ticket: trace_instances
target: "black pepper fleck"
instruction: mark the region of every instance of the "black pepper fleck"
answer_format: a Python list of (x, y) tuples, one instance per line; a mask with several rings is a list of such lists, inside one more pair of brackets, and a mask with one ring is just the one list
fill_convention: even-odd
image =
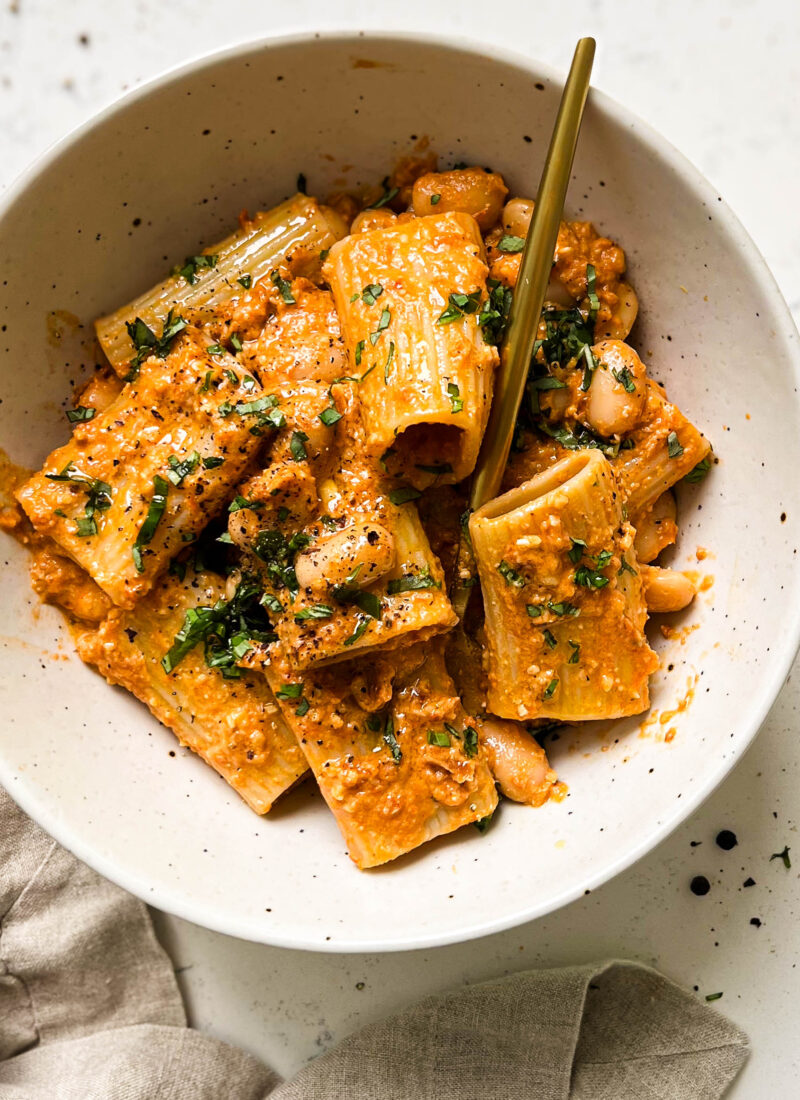
[(730, 851), (737, 845), (738, 841), (735, 833), (730, 830), (725, 829), (720, 831), (716, 837), (716, 844), (722, 849), (726, 851)]
[(710, 884), (708, 879), (704, 876), (698, 875), (691, 880), (690, 887), (691, 891), (697, 896), (704, 896), (708, 894), (710, 890)]

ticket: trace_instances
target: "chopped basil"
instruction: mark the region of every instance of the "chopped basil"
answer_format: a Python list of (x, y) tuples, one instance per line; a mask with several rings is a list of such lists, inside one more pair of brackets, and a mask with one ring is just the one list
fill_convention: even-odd
[(333, 607), (327, 604), (322, 603), (312, 605), (302, 609), (294, 615), (294, 619), (296, 623), (301, 623), (310, 620), (320, 620), (330, 618), (333, 614)]
[(671, 431), (667, 437), (668, 453), (670, 460), (679, 457), (684, 454), (684, 449), (679, 440), (675, 431)]
[(685, 475), (684, 480), (689, 483), (696, 484), (702, 481), (707, 475), (712, 465), (712, 461), (710, 455), (703, 459)]
[(605, 549), (598, 553), (595, 559), (597, 568), (602, 569), (608, 565), (613, 556), (613, 552)]
[(548, 601), (544, 604), (527, 604), (526, 608), (528, 615), (532, 618), (538, 618), (548, 612), (560, 617), (566, 616), (575, 617), (579, 616), (579, 608), (572, 604), (567, 602), (558, 602)]
[(431, 195), (430, 200), (431, 205), (436, 205), (440, 202), (441, 198), (441, 194), (438, 193)]
[(429, 744), (441, 747), (449, 747), (451, 744), (450, 736), (446, 731), (429, 729), (427, 733), (427, 740)]
[(214, 371), (209, 370), (205, 372), (204, 380), (199, 389), (199, 393), (204, 393), (210, 390), (212, 380)]
[(217, 356), (225, 354), (225, 350), (221, 344), (217, 343), (207, 346), (206, 351), (211, 355)]
[(621, 560), (620, 567), (617, 574), (622, 574), (623, 572), (627, 572), (633, 575), (636, 575), (636, 571), (624, 557)]
[(200, 643), (204, 643), (205, 661), (209, 667), (218, 669), (225, 678), (239, 678), (242, 672), (235, 664), (250, 649), (250, 640), (269, 642), (276, 638), (269, 621), (260, 605), (260, 587), (252, 577), (243, 576), (231, 600), (220, 600), (212, 607), (189, 608), (186, 612), (183, 625), (175, 638), (172, 646), (162, 659), (161, 664), (168, 674)]
[(389, 595), (396, 595), (404, 592), (422, 590), (441, 587), (440, 582), (436, 581), (431, 574), (430, 570), (427, 566), (419, 572), (405, 575), (389, 581), (387, 590)]
[(252, 277), (249, 273), (238, 278), (237, 281), (245, 290), (249, 290), (252, 285)]
[(558, 678), (553, 678), (550, 682), (545, 690), (543, 695), (543, 699), (550, 699), (555, 692), (559, 682)]
[(791, 861), (789, 856), (790, 848), (789, 846), (785, 846), (781, 852), (775, 853), (770, 856), (770, 862), (773, 860), (778, 859), (782, 860), (785, 868), (790, 870), (791, 866)]
[(476, 757), (478, 750), (478, 732), (471, 726), (466, 726), (464, 730), (463, 746), (465, 754), (469, 757)]
[[(383, 288), (381, 284), (369, 284), (363, 288), (360, 296), (366, 305), (372, 305), (376, 304), (377, 299), (383, 292)], [(358, 293), (355, 298), (359, 298)]]
[(609, 578), (599, 572), (582, 564), (576, 571), (573, 578), (576, 584), (582, 587), (598, 590), (606, 586), (609, 582)]
[(541, 378), (535, 379), (530, 383), (531, 388), (537, 391), (542, 391), (566, 388), (566, 383), (553, 376), (548, 375)]
[(500, 240), (498, 244), (498, 248), (501, 252), (510, 253), (518, 253), (523, 250), (525, 243), (525, 239), (517, 236), (509, 235), (504, 235)]
[(76, 469), (71, 461), (57, 474), (46, 474), (45, 477), (49, 480), (71, 484), (82, 488), (86, 495), (84, 517), (76, 518), (76, 534), (80, 537), (89, 537), (98, 533), (95, 517), (95, 513), (107, 511), (110, 507), (112, 502), (112, 490), (109, 484), (99, 479), (89, 477)]
[(360, 366), (361, 364), (364, 346), (366, 341), (362, 340), (356, 344), (355, 351), (355, 365)]
[(138, 375), (142, 362), (151, 355), (165, 359), (169, 353), (172, 343), (176, 336), (188, 326), (188, 321), (174, 314), (174, 310), (170, 309), (163, 323), (161, 337), (157, 338), (152, 330), (138, 315), (133, 322), (126, 322), (126, 329), (137, 353), (131, 361), (129, 373), (125, 376), (125, 381), (133, 381)]
[(271, 280), (278, 290), (284, 303), (289, 304), (295, 304), (295, 299), (292, 293), (290, 282), (282, 278), (277, 268), (270, 273)]
[(303, 695), (304, 683), (299, 683), (284, 683), (281, 688), (276, 693), (277, 698), (285, 701), (287, 700), (298, 699)]
[(326, 426), (332, 426), (342, 419), (342, 414), (338, 412), (335, 406), (331, 405), (318, 414), (321, 422)]
[(595, 359), (589, 344), (585, 344), (581, 350), (585, 363), (582, 380), (580, 388), (582, 392), (588, 391), (591, 385), (594, 374), (598, 367), (597, 361)]
[(200, 454), (195, 450), (182, 460), (173, 454), (169, 455), (167, 461), (169, 468), (166, 472), (166, 477), (174, 486), (179, 487), (185, 478), (195, 470), (200, 462)]
[(388, 495), (392, 504), (399, 506), (413, 500), (417, 499), (421, 496), (421, 492), (409, 485), (401, 485), (394, 489), (390, 490)]
[(92, 420), (96, 414), (96, 409), (93, 407), (79, 406), (74, 409), (66, 411), (66, 417), (70, 423), (86, 422)]
[(384, 192), (380, 198), (374, 203), (368, 205), (365, 209), (377, 209), (391, 202), (396, 197), (399, 192), (399, 187), (388, 187), (388, 178), (383, 181)]
[(369, 624), (369, 619), (366, 617), (360, 617), (357, 625), (354, 631), (343, 643), (346, 646), (350, 646), (356, 643), (365, 633)]
[(581, 645), (571, 640), (567, 640), (569, 645), (573, 651), (570, 656), (567, 663), (570, 664), (577, 664), (579, 660)]
[(299, 533), (293, 534), (288, 540), (282, 532), (276, 529), (268, 529), (259, 532), (252, 547), (254, 553), (266, 566), (267, 575), (274, 586), (278, 588), (286, 587), (294, 596), (299, 589), (294, 567), (295, 555), (307, 546), (310, 541), (309, 536)]
[(474, 824), (475, 828), (483, 835), (487, 832), (493, 823), (494, 813), (492, 813), (481, 819), (475, 821)]
[(202, 462), (204, 469), (212, 469), (217, 468), (225, 462), (224, 457), (211, 455), (203, 457)]
[(502, 340), (507, 323), (513, 297), (513, 291), (495, 279), (487, 279), (488, 296), (483, 302), (478, 318), (478, 323), (482, 330), (485, 342), (498, 346)]
[(278, 598), (272, 593), (264, 592), (259, 601), (261, 605), (278, 614), (283, 613), (283, 606)]
[(452, 473), (453, 469), (452, 465), (448, 463), (426, 465), (424, 464), (415, 464), (416, 468), (429, 473), (439, 476), (446, 473)]
[(236, 353), (241, 352), (243, 347), (241, 339), (238, 333), (232, 332), (229, 337), (231, 346)]
[(387, 719), (385, 729), (383, 735), (383, 739), (389, 748), (394, 762), (398, 764), (401, 762), (403, 754), (394, 732), (393, 721), (391, 714)]
[(132, 551), (132, 555), (137, 572), (141, 573), (145, 570), (141, 552), (142, 548), (151, 542), (165, 511), (170, 483), (158, 474), (153, 477), (153, 493), (145, 519), (137, 535)]
[(549, 648), (556, 648), (557, 644), (557, 640), (549, 629), (545, 628), (543, 632), (543, 636), (546, 643)]
[(716, 992), (705, 996), (706, 1002), (712, 1002), (721, 999), (723, 995), (723, 992)]
[(497, 566), (498, 572), (502, 575), (508, 585), (519, 588), (524, 587), (526, 582), (523, 576), (518, 572), (507, 562), (503, 558)]
[(380, 317), (377, 329), (370, 334), (370, 341), (373, 346), (377, 343), (381, 333), (389, 326), (391, 319), (391, 312), (388, 308), (384, 308)]
[(299, 717), (305, 716), (310, 708), (309, 700), (303, 695), (295, 710), (295, 715)]
[(198, 272), (206, 269), (212, 269), (216, 267), (218, 260), (218, 255), (211, 255), (205, 254), (195, 256), (187, 257), (183, 266), (174, 269), (174, 274), (181, 276), (190, 285), (194, 285), (197, 280), (197, 276)]
[(384, 369), (384, 379), (385, 383), (388, 382), (389, 374), (389, 369), (395, 354), (395, 344), (391, 340)]
[(462, 411), (464, 406), (464, 402), (460, 395), (459, 385), (452, 383), (448, 383), (447, 388), (447, 392), (451, 401), (451, 413), (456, 414)]
[(291, 454), (295, 461), (302, 461), (306, 460), (308, 456), (304, 444), (309, 438), (307, 434), (301, 430), (293, 431), (290, 441), (289, 446)]
[(259, 501), (251, 501), (239, 494), (238, 493), (228, 507), (228, 513), (234, 513), (243, 510), (257, 511), (263, 508), (263, 502)]
[(628, 368), (624, 367), (619, 370), (612, 370), (613, 376), (623, 387), (627, 393), (632, 393), (636, 392), (636, 386), (633, 378)]
[(588, 263), (586, 268), (587, 288), (587, 295), (590, 305), (590, 312), (589, 321), (593, 324), (600, 307), (600, 303), (596, 291), (596, 268), (592, 265)]
[(479, 289), (468, 294), (462, 293), (450, 293), (448, 300), (448, 305), (436, 321), (440, 325), (449, 324), (463, 319), (466, 315), (476, 313), (480, 304), (481, 290)]
[(586, 549), (586, 543), (583, 539), (571, 538), (572, 545), (568, 555), (569, 559), (573, 564), (577, 565)]

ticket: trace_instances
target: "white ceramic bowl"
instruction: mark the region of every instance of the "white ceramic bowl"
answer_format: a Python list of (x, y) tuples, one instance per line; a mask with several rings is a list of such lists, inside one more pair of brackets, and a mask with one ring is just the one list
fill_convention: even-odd
[[(25, 552), (3, 538), (0, 779), (19, 803), (53, 835), (99, 871), (155, 905), (206, 926), (255, 941), (327, 950), (385, 950), (445, 943), (499, 930), (555, 909), (614, 875), (649, 850), (706, 798), (750, 743), (782, 683), (797, 645), (800, 620), (800, 511), (795, 496), (800, 462), (797, 335), (770, 274), (741, 227), (716, 193), (676, 151), (623, 108), (594, 92), (587, 109), (569, 200), (572, 212), (592, 219), (625, 247), (643, 309), (633, 337), (654, 374), (711, 438), (721, 462), (701, 488), (681, 490), (680, 565), (691, 563), (698, 544), (712, 551), (701, 566), (715, 581), (682, 622), (699, 628), (668, 641), (655, 631), (663, 666), (653, 685), (654, 720), (625, 722), (555, 742), (552, 759), (571, 790), (567, 800), (536, 811), (507, 803), (486, 837), (468, 828), (377, 872), (361, 873), (350, 864), (335, 824), (308, 783), (265, 819), (256, 818), (209, 768), (178, 745), (134, 699), (109, 686), (76, 659), (58, 613), (37, 608), (28, 584)], [(301, 170), (313, 191), (374, 179), (424, 135), (446, 162), (477, 162), (502, 171), (514, 191), (534, 193), (562, 79), (533, 61), (462, 43), (406, 36), (322, 35), (257, 42), (192, 64), (133, 93), (56, 147), (13, 188), (0, 211), (0, 254), (3, 258), (0, 443), (16, 460), (34, 466), (67, 434), (62, 410), (73, 383), (92, 362), (90, 320), (154, 282), (176, 260), (225, 235), (241, 209), (266, 207), (291, 191)]]

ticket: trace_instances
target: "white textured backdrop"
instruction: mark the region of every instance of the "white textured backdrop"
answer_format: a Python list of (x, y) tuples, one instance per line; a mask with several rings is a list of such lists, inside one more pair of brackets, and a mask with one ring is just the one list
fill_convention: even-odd
[[(575, 0), (571, 3), (469, 0), (437, 7), (428, 0), (408, 0), (400, 7), (378, 0), (340, 0), (336, 5), (300, 0), (279, 4), (265, 0), (0, 0), (0, 183), (4, 186), (50, 143), (137, 83), (209, 50), (268, 33), (326, 28), (399, 29), (453, 33), (527, 52), (565, 70), (575, 38), (590, 33), (599, 41), (594, 83), (648, 120), (696, 163), (739, 215), (771, 266), (796, 319), (800, 318), (800, 218), (797, 199), (800, 161), (800, 9), (795, 0), (674, 1), (669, 5), (627, 0)], [(158, 930), (174, 958), (195, 1024), (252, 1049), (286, 1073), (361, 1023), (429, 991), (534, 965), (553, 965), (607, 955), (628, 955), (656, 965), (703, 996), (723, 992), (718, 1005), (750, 1032), (756, 1053), (731, 1094), (738, 1100), (799, 1095), (800, 1061), (796, 1040), (800, 1018), (800, 981), (796, 968), (800, 946), (800, 840), (796, 839), (798, 810), (800, 677), (797, 666), (755, 745), (740, 766), (696, 816), (638, 866), (568, 909), (522, 928), (468, 944), (405, 955), (375, 956), (319, 956), (245, 944), (157, 915)], [(727, 852), (714, 843), (720, 829), (734, 830), (739, 844)], [(712, 886), (704, 898), (690, 892), (691, 878), (702, 873)], [(791, 869), (769, 856), (795, 844)]]

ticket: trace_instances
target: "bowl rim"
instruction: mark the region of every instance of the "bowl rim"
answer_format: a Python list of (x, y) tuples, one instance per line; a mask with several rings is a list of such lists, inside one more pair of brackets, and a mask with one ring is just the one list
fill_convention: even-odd
[[(253, 918), (219, 917), (203, 903), (194, 901), (184, 890), (152, 885), (142, 874), (128, 870), (92, 848), (91, 843), (79, 837), (40, 793), (17, 783), (21, 777), (0, 758), (0, 783), (23, 811), (36, 821), (49, 835), (101, 875), (158, 909), (210, 930), (248, 941), (287, 948), (334, 953), (367, 953), (415, 950), (464, 942), (506, 930), (554, 912), (619, 875), (655, 849), (707, 800), (752, 745), (789, 673), (800, 644), (800, 605), (792, 608), (778, 649), (758, 680), (759, 691), (748, 700), (747, 715), (740, 719), (730, 752), (688, 797), (676, 802), (673, 812), (624, 854), (549, 900), (516, 908), (504, 916), (475, 921), (444, 932), (342, 943), (316, 936), (275, 934), (267, 927), (256, 927)], [(225, 47), (202, 52), (163, 71), (117, 97), (44, 149), (0, 194), (0, 221), (6, 218), (29, 187), (90, 132), (134, 104), (191, 75), (222, 62), (289, 46), (339, 43), (367, 50), (371, 42), (430, 46), (457, 54), (464, 53), (502, 64), (561, 85), (564, 75), (552, 66), (526, 54), (464, 35), (398, 30), (364, 30), (321, 27), (313, 31), (297, 29), (242, 40)], [(740, 220), (708, 180), (678, 148), (634, 112), (594, 86), (590, 92), (593, 107), (633, 133), (636, 139), (681, 177), (698, 201), (713, 205), (725, 233), (786, 324), (781, 334), (796, 386), (800, 390), (800, 344), (793, 318), (767, 262)]]

